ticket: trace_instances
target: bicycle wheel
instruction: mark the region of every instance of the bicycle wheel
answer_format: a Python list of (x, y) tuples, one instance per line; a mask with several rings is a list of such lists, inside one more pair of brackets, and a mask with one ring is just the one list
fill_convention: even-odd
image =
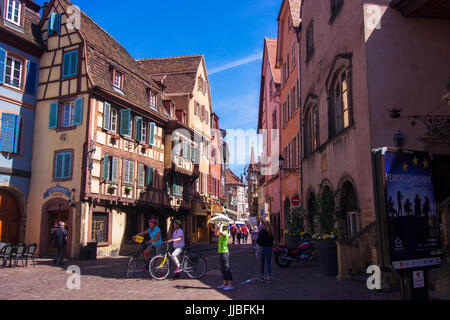
[(159, 255), (152, 258), (149, 265), (149, 270), (150, 274), (154, 279), (158, 280), (162, 280), (166, 279), (170, 272), (170, 264), (167, 253), (164, 255)]
[(190, 278), (195, 279), (199, 279), (203, 277), (206, 273), (207, 271), (207, 267), (206, 260), (200, 257), (186, 257), (184, 264), (183, 269)]
[(131, 257), (128, 263), (127, 268), (127, 273), (126, 271), (127, 278), (131, 278), (133, 275), (136, 269), (137, 263), (137, 258), (138, 257), (134, 256), (132, 257)]

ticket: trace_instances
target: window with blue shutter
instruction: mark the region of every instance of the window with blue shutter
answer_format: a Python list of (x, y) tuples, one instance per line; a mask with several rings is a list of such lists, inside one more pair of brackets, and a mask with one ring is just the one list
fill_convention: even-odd
[(126, 109), (122, 109), (121, 111), (120, 128), (120, 134), (125, 136), (129, 136), (131, 135), (130, 120), (131, 117), (130, 110)]
[(15, 115), (15, 127), (14, 144), (14, 148), (13, 153), (18, 154), (20, 153), (21, 127), (21, 116), (17, 115)]
[(155, 144), (155, 123), (151, 122), (149, 124), (149, 144), (150, 146), (154, 146)]
[(111, 105), (107, 102), (104, 103), (103, 120), (103, 128), (106, 130), (110, 130), (111, 124)]
[(80, 125), (82, 124), (83, 114), (83, 104), (84, 100), (81, 96), (81, 98), (77, 98), (75, 101), (75, 105), (74, 108), (75, 108), (74, 113), (74, 120), (73, 124), (76, 125)]
[[(19, 138), (20, 138), (20, 117), (14, 114), (4, 113), (2, 115), (2, 120), (0, 142), (0, 151), (4, 152), (13, 153), (18, 153), (18, 146), (20, 142)], [(16, 128), (17, 124), (19, 127)]]
[(147, 186), (151, 188), (152, 186), (153, 188), (153, 183), (154, 169), (153, 167), (148, 167), (147, 170)]
[(58, 124), (58, 102), (52, 102), (51, 104), (50, 102), (49, 119), (49, 129), (56, 129)]
[(62, 74), (63, 78), (68, 77), (74, 76), (77, 74), (78, 64), (78, 52), (79, 51), (76, 50), (65, 53), (63, 59), (63, 72)]
[(27, 73), (25, 90), (27, 94), (34, 95), (36, 92), (36, 84), (37, 68), (37, 64), (31, 61), (28, 61)]
[(61, 152), (56, 154), (55, 171), (55, 179), (59, 180), (64, 179), (69, 179), (71, 176), (72, 156), (72, 152)]
[(5, 80), (5, 71), (6, 63), (7, 51), (2, 48), (0, 48), (0, 84), (3, 84)]
[(137, 141), (141, 141), (142, 139), (142, 117), (136, 117), (135, 119), (136, 123), (135, 128), (135, 140)]
[(55, 34), (56, 34), (60, 35), (61, 19), (61, 15), (54, 12), (52, 12), (51, 15), (49, 22), (48, 33), (49, 36)]
[(106, 154), (104, 154), (103, 169), (103, 179), (108, 181), (110, 178), (110, 167), (109, 156)]

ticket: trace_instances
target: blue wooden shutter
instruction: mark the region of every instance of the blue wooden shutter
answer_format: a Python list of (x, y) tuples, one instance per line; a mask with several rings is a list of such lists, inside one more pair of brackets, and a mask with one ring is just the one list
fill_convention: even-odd
[(63, 77), (67, 77), (74, 76), (77, 74), (78, 60), (78, 51), (71, 51), (66, 53), (65, 52), (63, 59)]
[(36, 90), (36, 82), (37, 68), (37, 64), (31, 61), (28, 61), (26, 84), (25, 90), (28, 94), (33, 95), (35, 94)]
[(135, 136), (135, 140), (137, 141), (141, 141), (142, 133), (142, 117), (136, 117)]
[(65, 77), (69, 76), (70, 72), (71, 56), (70, 52), (68, 52), (64, 54), (63, 59), (63, 77)]
[(107, 102), (104, 103), (103, 120), (103, 128), (106, 130), (110, 130), (111, 126), (111, 105)]
[(61, 15), (59, 14), (57, 14), (55, 19), (56, 19), (54, 28), (55, 32), (57, 32), (58, 35), (60, 35), (61, 25)]
[(105, 180), (109, 180), (110, 174), (109, 160), (109, 156), (106, 154), (104, 154), (103, 169), (103, 179)]
[(72, 158), (71, 160), (72, 153), (65, 153), (64, 156), (64, 164), (63, 177), (66, 178), (70, 178), (71, 164)]
[(83, 106), (84, 98), (80, 97), (82, 98), (77, 98), (75, 101), (74, 120), (74, 125), (80, 125), (82, 124), (83, 116)]
[(15, 125), (14, 144), (14, 148), (13, 152), (16, 154), (19, 154), (20, 149), (21, 131), (21, 117), (20, 115), (16, 115), (15, 118)]
[(56, 155), (55, 172), (55, 178), (57, 179), (61, 179), (63, 176), (63, 172), (62, 174), (63, 168), (63, 161), (64, 155), (61, 153), (60, 153)]
[(51, 15), (49, 22), (48, 32), (48, 36), (49, 35), (57, 34), (60, 35), (61, 16), (61, 15), (54, 12), (52, 12)]
[(147, 170), (147, 186), (149, 187), (153, 187), (153, 183), (154, 169), (153, 167), (148, 167)]
[(120, 134), (123, 135), (127, 136), (130, 134), (130, 130), (131, 128), (129, 127), (130, 121), (130, 110), (126, 109), (122, 109), (121, 111), (120, 128)]
[(0, 84), (3, 84), (5, 79), (5, 75), (6, 57), (7, 55), (6, 50), (5, 50), (2, 48), (0, 48)]
[(150, 146), (154, 146), (155, 144), (155, 123), (151, 122), (149, 124), (149, 144)]
[(14, 148), (14, 144), (15, 126), (16, 123), (14, 114), (4, 113), (3, 113), (2, 117), (2, 121), (0, 141), (0, 151), (7, 152), (13, 152)]
[(117, 182), (118, 174), (118, 158), (113, 157), (112, 160), (112, 168), (111, 181), (116, 182)]
[(70, 75), (72, 76), (77, 74), (78, 64), (78, 51), (73, 51), (71, 55), (72, 57), (71, 56), (70, 73), (71, 71)]

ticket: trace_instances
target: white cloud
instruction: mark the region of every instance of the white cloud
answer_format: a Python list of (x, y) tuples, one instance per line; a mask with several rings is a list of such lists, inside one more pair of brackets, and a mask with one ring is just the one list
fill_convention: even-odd
[(214, 68), (208, 72), (208, 75), (210, 75), (230, 69), (244, 65), (251, 63), (255, 61), (262, 60), (263, 56), (262, 57), (262, 53), (258, 53), (251, 55), (234, 61), (218, 67)]

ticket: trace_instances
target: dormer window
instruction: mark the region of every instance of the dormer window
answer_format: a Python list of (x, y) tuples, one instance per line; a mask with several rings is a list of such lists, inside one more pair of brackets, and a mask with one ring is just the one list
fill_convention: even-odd
[(18, 0), (7, 0), (6, 15), (6, 20), (7, 20), (15, 24), (20, 26), (21, 24), (22, 5), (20, 1)]
[(155, 93), (151, 91), (150, 90), (150, 94), (149, 98), (150, 102), (150, 107), (156, 110), (157, 108), (157, 100), (156, 93)]
[(123, 88), (123, 74), (120, 72), (116, 70), (113, 70), (113, 86), (118, 89), (122, 90)]

